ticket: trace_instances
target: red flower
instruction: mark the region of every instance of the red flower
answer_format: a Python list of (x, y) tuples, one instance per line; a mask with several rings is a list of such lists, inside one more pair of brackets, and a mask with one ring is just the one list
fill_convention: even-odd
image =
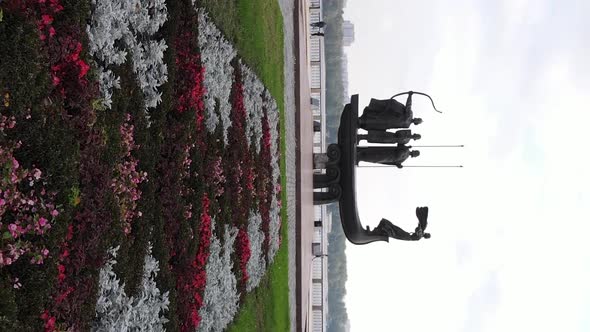
[(91, 67), (82, 60), (77, 60), (76, 63), (79, 67), (80, 68), (80, 72), (78, 76), (78, 78), (81, 78), (85, 76), (90, 68)]
[(47, 332), (48, 331), (54, 331), (55, 329), (55, 324), (56, 318), (54, 317), (50, 317), (44, 326)]
[(247, 270), (247, 264), (251, 256), (250, 240), (249, 239), (248, 234), (244, 229), (240, 228), (238, 232), (237, 239), (237, 250), (239, 257), (239, 264), (242, 275), (242, 282), (245, 283), (248, 281), (249, 277)]
[(68, 287), (65, 291), (60, 294), (59, 295), (56, 299), (55, 301), (58, 305), (59, 304), (64, 301), (67, 296), (73, 291), (74, 291), (74, 288), (72, 287)]
[(66, 240), (68, 241), (72, 239), (73, 235), (73, 225), (71, 224), (69, 225), (68, 226), (68, 231), (66, 236)]
[(66, 249), (65, 248), (60, 256), (60, 260), (61, 258), (62, 260), (67, 257), (69, 256), (69, 252), (67, 248)]
[(40, 318), (45, 322), (44, 325), (45, 332), (52, 332), (56, 330), (55, 327), (56, 318), (55, 317), (50, 315), (47, 309), (41, 314)]
[(62, 264), (58, 264), (58, 279), (60, 282), (64, 280), (66, 276), (65, 273), (65, 266)]
[[(51, 5), (50, 3), (52, 10), (53, 8), (54, 13), (57, 13), (63, 10), (64, 8), (59, 2), (59, 0), (50, 0)], [(42, 0), (44, 4), (45, 1), (46, 0)]]
[(42, 22), (44, 25), (48, 25), (52, 23), (53, 21), (53, 17), (50, 15), (45, 14), (43, 15), (42, 16)]
[(199, 325), (201, 318), (196, 310), (193, 310), (191, 313), (191, 322), (194, 327), (195, 325), (195, 327)]

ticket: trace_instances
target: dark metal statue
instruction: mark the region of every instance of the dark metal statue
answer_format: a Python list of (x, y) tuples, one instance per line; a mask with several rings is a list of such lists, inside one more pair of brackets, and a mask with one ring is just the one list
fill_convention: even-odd
[(379, 130), (369, 130), (367, 134), (363, 135), (357, 135), (358, 141), (365, 140), (370, 143), (383, 143), (398, 144), (399, 146), (408, 144), (411, 139), (415, 140), (419, 140), (422, 136), (419, 134), (412, 134), (411, 130), (399, 130), (395, 132), (391, 132)]
[(402, 169), (402, 164), (408, 157), (418, 157), (421, 153), (416, 150), (410, 151), (410, 147), (406, 146), (384, 147), (372, 147), (357, 147), (357, 163), (361, 161), (381, 164), (395, 166)]
[(413, 113), (411, 107), (412, 101), (410, 93), (405, 106), (403, 104), (394, 99), (379, 100), (375, 99), (371, 99), (369, 106), (365, 107), (362, 115), (359, 119), (359, 127), (368, 131), (373, 130), (385, 130), (393, 128), (409, 128), (411, 124), (417, 125), (422, 123), (422, 118), (413, 118)]
[[(425, 93), (419, 92), (409, 91), (394, 95), (389, 99), (382, 100), (372, 99), (369, 104), (364, 110), (359, 120), (359, 127), (366, 130), (385, 130), (393, 128), (408, 128), (412, 124), (417, 125), (422, 123), (422, 118), (413, 118), (413, 113), (411, 108), (412, 104), (412, 95), (416, 94), (425, 96), (429, 98), (435, 111), (443, 113), (437, 110), (431, 97)], [(405, 105), (395, 100), (394, 98), (405, 94), (409, 95)]]
[(405, 231), (399, 227), (392, 224), (389, 220), (382, 218), (378, 226), (371, 231), (367, 225), (367, 231), (371, 234), (379, 235), (383, 235), (400, 240), (411, 241), (415, 241), (419, 240), (423, 238), (428, 239), (431, 237), (429, 233), (424, 232), (427, 226), (428, 207), (416, 207), (416, 215), (419, 221), (418, 225), (415, 229), (414, 233), (410, 233)]

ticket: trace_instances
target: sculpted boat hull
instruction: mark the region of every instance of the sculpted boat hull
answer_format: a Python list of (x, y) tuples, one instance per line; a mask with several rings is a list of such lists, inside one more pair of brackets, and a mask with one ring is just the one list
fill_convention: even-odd
[(350, 242), (357, 245), (366, 244), (377, 241), (384, 241), (388, 242), (388, 237), (384, 235), (369, 234), (367, 230), (363, 228), (358, 215), (356, 200), (356, 155), (358, 120), (358, 95), (352, 95), (350, 103), (346, 105), (341, 116), (340, 124), (338, 132), (338, 146), (340, 154), (340, 159), (338, 163), (340, 174), (340, 179), (339, 183), (342, 191), (339, 201), (340, 216), (343, 229), (345, 235)]

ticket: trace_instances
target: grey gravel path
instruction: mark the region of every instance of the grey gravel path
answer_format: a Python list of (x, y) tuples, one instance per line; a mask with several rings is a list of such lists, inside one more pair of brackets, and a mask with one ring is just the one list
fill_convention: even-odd
[(289, 267), (289, 295), (291, 331), (295, 331), (296, 325), (296, 245), (295, 227), (296, 223), (296, 147), (295, 124), (295, 77), (294, 72), (295, 66), (294, 33), (294, 9), (295, 1), (291, 0), (279, 0), (280, 7), (282, 12), (284, 25), (284, 69), (285, 89), (284, 93), (285, 107), (286, 149), (286, 158), (287, 188), (283, 188), (287, 191), (288, 237)]

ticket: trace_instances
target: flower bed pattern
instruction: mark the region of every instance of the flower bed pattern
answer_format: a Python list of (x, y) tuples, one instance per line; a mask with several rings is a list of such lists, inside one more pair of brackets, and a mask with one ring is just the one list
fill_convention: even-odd
[[(0, 330), (93, 331), (126, 330), (218, 331), (223, 329), (233, 320), (245, 293), (256, 289), (280, 246), (281, 209), (280, 192), (279, 110), (272, 96), (195, 1), (134, 0), (126, 1), (7, 0), (1, 4), (4, 17), (0, 25), (0, 44), (25, 43), (24, 51), (13, 48), (1, 52), (7, 58), (17, 59), (25, 51), (29, 60), (0, 70), (0, 160), (2, 167), (0, 193)], [(4, 79), (15, 74), (14, 82)]]

